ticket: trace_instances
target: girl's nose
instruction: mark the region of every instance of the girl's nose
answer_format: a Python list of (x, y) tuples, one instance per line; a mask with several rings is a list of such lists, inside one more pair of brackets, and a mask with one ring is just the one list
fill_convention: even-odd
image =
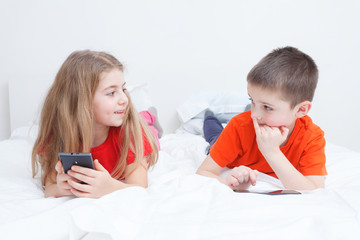
[(123, 104), (128, 102), (128, 98), (125, 93), (121, 93), (123, 94), (120, 94), (118, 101), (119, 106), (120, 105), (124, 105)]

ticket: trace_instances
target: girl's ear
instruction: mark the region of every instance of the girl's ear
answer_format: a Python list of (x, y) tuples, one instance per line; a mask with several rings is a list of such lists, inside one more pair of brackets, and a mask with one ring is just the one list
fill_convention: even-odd
[(298, 104), (296, 108), (297, 108), (296, 117), (299, 118), (306, 116), (311, 108), (312, 104), (311, 102), (306, 100), (307, 101), (304, 101)]

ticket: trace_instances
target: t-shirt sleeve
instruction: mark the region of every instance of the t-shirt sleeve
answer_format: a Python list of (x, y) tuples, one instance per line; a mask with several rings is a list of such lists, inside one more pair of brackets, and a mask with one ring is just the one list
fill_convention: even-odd
[(299, 170), (304, 176), (313, 175), (327, 175), (327, 173), (325, 165), (326, 161), (325, 150), (325, 146), (326, 142), (324, 137), (324, 133), (321, 129), (316, 136), (309, 141), (309, 142), (305, 148), (303, 153), (299, 162)]
[[(153, 152), (153, 149), (152, 149), (150, 144), (148, 140), (144, 134), (143, 135), (143, 141), (144, 147), (143, 145), (144, 152), (143, 156), (146, 156)], [(129, 148), (127, 159), (127, 163), (128, 165), (134, 162), (135, 160), (135, 153), (133, 153)]]
[(213, 145), (210, 150), (210, 155), (213, 160), (221, 167), (225, 167), (236, 159), (242, 151), (240, 142), (241, 140), (240, 134), (240, 130), (236, 128), (237, 123), (233, 117), (226, 126), (215, 143)]

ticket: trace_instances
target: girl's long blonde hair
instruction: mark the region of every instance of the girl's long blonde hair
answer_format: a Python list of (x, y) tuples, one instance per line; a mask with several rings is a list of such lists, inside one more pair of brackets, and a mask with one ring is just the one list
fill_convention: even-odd
[[(75, 51), (66, 59), (57, 74), (54, 82), (49, 90), (43, 105), (39, 126), (39, 132), (32, 151), (32, 166), (33, 178), (37, 173), (40, 166), (41, 168), (41, 178), (43, 184), (54, 174), (59, 152), (90, 152), (93, 121), (92, 102), (95, 91), (98, 86), (101, 73), (110, 71), (114, 69), (124, 70), (123, 65), (114, 57), (108, 53), (86, 50), (84, 51)], [(152, 166), (156, 163), (158, 156), (158, 151), (154, 136), (133, 106), (129, 93), (124, 91), (129, 100), (127, 109), (124, 116), (124, 120), (120, 127), (121, 142), (117, 150), (120, 154), (120, 158), (111, 174), (114, 178), (126, 177), (124, 174), (126, 166), (126, 160), (129, 148), (135, 155), (135, 162), (131, 165), (133, 170), (139, 166), (143, 158), (144, 146), (143, 142), (145, 137), (153, 150), (147, 157), (148, 163), (148, 167)]]

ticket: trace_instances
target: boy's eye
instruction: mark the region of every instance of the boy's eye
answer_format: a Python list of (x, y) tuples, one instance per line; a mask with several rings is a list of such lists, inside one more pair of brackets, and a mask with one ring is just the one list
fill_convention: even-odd
[(253, 100), (250, 96), (249, 99), (252, 104), (253, 102)]

